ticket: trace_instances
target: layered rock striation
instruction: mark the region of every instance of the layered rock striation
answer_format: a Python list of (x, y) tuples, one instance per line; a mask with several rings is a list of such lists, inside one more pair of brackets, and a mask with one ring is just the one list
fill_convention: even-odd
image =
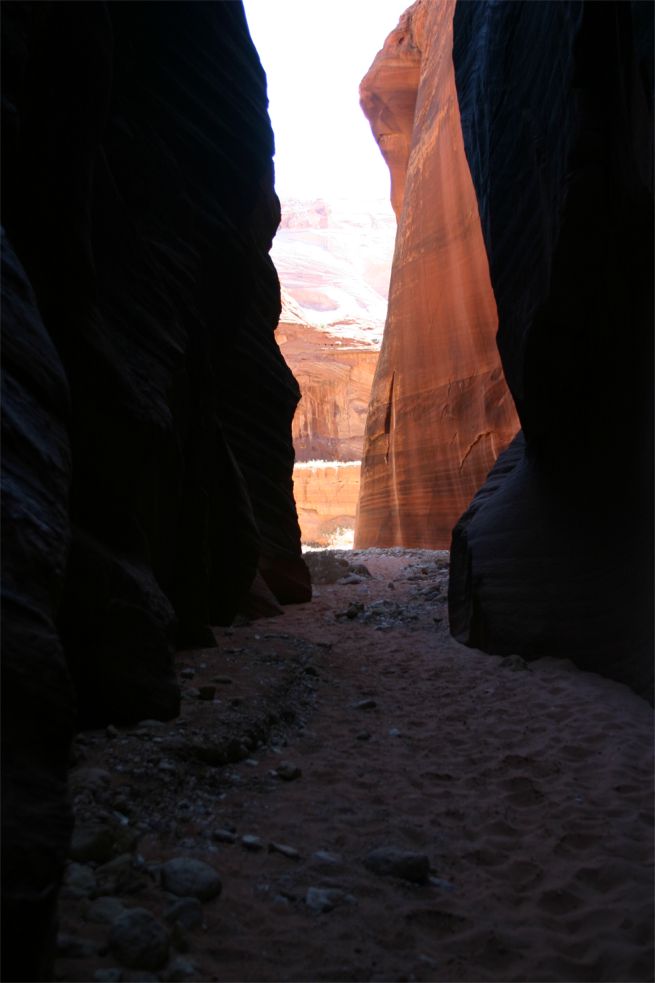
[(653, 556), (652, 551), (652, 337), (653, 315), (652, 86), (653, 8), (641, 3), (584, 3), (496, 4), (470, 2), (458, 4), (454, 24), (454, 61), (467, 155), (475, 183), (499, 316), (498, 344), (524, 433), (500, 459), (453, 532), (450, 596), (451, 627), (457, 639), (492, 652), (568, 656), (580, 666), (626, 682), (638, 692), (652, 697)]
[(69, 830), (64, 775), (73, 718), (85, 725), (176, 715), (180, 699), (171, 664), (176, 644), (214, 644), (209, 625), (231, 621), (259, 573), (280, 601), (307, 600), (311, 594), (293, 499), (291, 421), (300, 392), (273, 338), (280, 311), (279, 282), (268, 253), (279, 218), (272, 168), (273, 139), (267, 112), (265, 77), (249, 36), (241, 3), (9, 3), (3, 9), (3, 219), (7, 234), (3, 255), (3, 499), (4, 827), (3, 976), (8, 979), (43, 979), (54, 901)]
[(473, 184), (464, 150), (451, 55), (454, 2), (433, 3), (419, 0), (405, 13), (377, 56), (360, 88), (362, 107), (392, 174), (392, 200), (398, 219), (387, 320), (368, 413), (355, 541), (357, 547), (398, 545), (412, 547), (444, 548), (449, 545), (453, 525), (518, 427), (514, 407), (504, 379), (495, 342), (497, 317)]

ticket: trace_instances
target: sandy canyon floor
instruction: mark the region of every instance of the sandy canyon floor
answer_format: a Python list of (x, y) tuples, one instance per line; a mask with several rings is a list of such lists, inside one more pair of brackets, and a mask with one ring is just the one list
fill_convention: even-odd
[[(152, 721), (81, 734), (75, 743), (71, 781), (77, 825), (61, 903), (56, 976), (57, 980), (339, 981), (652, 981), (652, 709), (624, 687), (557, 661), (491, 657), (462, 647), (449, 638), (447, 627), (447, 553), (371, 550), (317, 555), (335, 583), (316, 584), (313, 603), (287, 608), (283, 616), (216, 630), (218, 649), (179, 653), (178, 666), (184, 695), (181, 718), (166, 725)], [(209, 900), (179, 900), (194, 893)]]

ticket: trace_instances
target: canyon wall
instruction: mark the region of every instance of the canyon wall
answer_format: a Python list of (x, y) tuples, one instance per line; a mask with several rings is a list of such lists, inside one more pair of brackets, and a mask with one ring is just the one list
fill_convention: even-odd
[(273, 337), (280, 311), (279, 282), (268, 253), (280, 217), (272, 170), (273, 138), (267, 113), (266, 82), (239, 3), (57, 3), (8, 3), (3, 6), (3, 442), (3, 979), (44, 979), (58, 882), (70, 831), (64, 772), (74, 721), (86, 726), (176, 714), (180, 699), (171, 665), (176, 645), (212, 645), (210, 625), (230, 623), (260, 574), (281, 602), (308, 600), (311, 594), (293, 498), (291, 420), (300, 393)]
[(454, 60), (466, 150), (475, 184), (499, 316), (498, 347), (524, 431), (498, 463), (453, 531), (449, 615), (457, 639), (491, 652), (567, 656), (583, 668), (612, 676), (652, 699), (653, 643), (652, 345), (653, 311), (652, 85), (653, 6), (639, 3), (560, 3), (517, 4), (459, 3), (454, 20)]
[(367, 422), (355, 545), (448, 548), (454, 523), (518, 428), (515, 410), (504, 379), (495, 342), (497, 317), (473, 184), (464, 150), (451, 54), (454, 2), (419, 0), (403, 16), (374, 61), (360, 88), (361, 104), (391, 172), (391, 195), (398, 222), (385, 332), (374, 383)]
[(303, 543), (328, 547), (339, 530), (353, 530), (358, 497), (360, 466), (368, 405), (383, 329), (396, 223), (388, 203), (374, 200), (355, 203), (320, 199), (308, 201), (283, 201), (281, 226), (271, 251), (282, 282), (282, 312), (276, 338), (302, 392), (292, 428), (296, 460), (294, 486)]

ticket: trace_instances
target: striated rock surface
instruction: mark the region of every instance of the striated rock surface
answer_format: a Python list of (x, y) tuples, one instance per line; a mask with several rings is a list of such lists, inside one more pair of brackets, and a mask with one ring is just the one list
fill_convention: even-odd
[(294, 486), (303, 543), (314, 546), (328, 547), (342, 540), (345, 535), (351, 543), (359, 493), (361, 461), (357, 460), (348, 462), (336, 461), (318, 461), (296, 464), (294, 471)]
[(180, 700), (172, 664), (175, 645), (214, 645), (209, 625), (229, 622), (262, 576), (279, 601), (308, 600), (311, 592), (293, 499), (291, 420), (300, 392), (273, 338), (280, 311), (279, 282), (268, 253), (279, 216), (272, 169), (273, 138), (266, 109), (265, 79), (239, 3), (11, 3), (3, 7), (3, 218), (9, 241), (3, 278), (4, 384), (3, 590), (4, 734), (4, 979), (47, 979), (45, 957), (69, 820), (65, 800), (64, 771), (74, 714), (72, 678), (78, 721), (85, 725), (175, 716)]
[(458, 4), (454, 24), (454, 58), (466, 148), (477, 192), (499, 316), (499, 349), (525, 433), (500, 460), (453, 532), (450, 596), (451, 627), (457, 639), (492, 652), (568, 656), (580, 666), (626, 682), (641, 694), (652, 696), (652, 446), (653, 205), (652, 196), (652, 5), (633, 3), (494, 4), (469, 2)]
[(344, 461), (361, 460), (366, 417), (374, 373), (379, 354), (376, 346), (357, 337), (334, 336), (329, 329), (320, 330), (303, 322), (292, 305), (284, 303), (280, 322), (276, 335), (279, 346), (299, 385), (302, 397), (293, 419), (292, 432), (297, 461), (324, 460)]
[[(66, 783), (69, 745), (73, 734), (74, 702), (72, 685), (55, 622), (64, 581), (66, 558), (70, 540), (70, 524), (67, 505), (71, 478), (70, 442), (66, 426), (70, 411), (69, 388), (59, 357), (43, 324), (32, 289), (14, 251), (2, 235), (2, 668), (3, 952), (2, 979), (40, 980), (50, 978), (44, 949), (51, 939), (58, 884), (72, 826)], [(12, 945), (13, 938), (22, 940), (18, 953)], [(26, 926), (32, 943), (26, 945)]]
[(405, 13), (377, 56), (360, 89), (362, 106), (392, 173), (392, 199), (398, 223), (384, 340), (373, 386), (367, 424), (355, 542), (358, 547), (396, 545), (441, 548), (449, 546), (452, 527), (496, 459), (519, 429), (514, 408), (503, 377), (495, 341), (497, 318), (473, 185), (464, 151), (451, 56), (453, 2), (431, 3), (419, 0)]
[[(358, 497), (359, 471), (368, 406), (384, 323), (395, 226), (388, 202), (371, 201), (353, 202), (316, 200), (283, 202), (281, 225), (271, 251), (282, 282), (282, 311), (276, 339), (299, 384), (301, 395), (292, 428), (297, 465), (293, 475), (303, 543), (328, 545), (338, 530), (353, 530)], [(346, 469), (337, 462), (352, 462)], [(321, 463), (305, 468), (309, 461)]]

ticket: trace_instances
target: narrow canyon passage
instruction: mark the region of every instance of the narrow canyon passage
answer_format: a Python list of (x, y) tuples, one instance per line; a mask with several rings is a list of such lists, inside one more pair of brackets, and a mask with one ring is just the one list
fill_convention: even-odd
[(287, 607), (283, 616), (216, 630), (218, 649), (179, 653), (177, 663), (184, 695), (180, 719), (83, 733), (76, 739), (71, 781), (77, 826), (61, 902), (56, 979), (69, 981), (108, 980), (386, 980), (647, 980), (650, 970), (651, 885), (648, 868), (652, 828), (651, 708), (626, 688), (556, 661), (493, 657), (462, 647), (449, 637), (447, 626), (448, 553), (392, 549), (308, 554), (316, 587), (313, 603)]

